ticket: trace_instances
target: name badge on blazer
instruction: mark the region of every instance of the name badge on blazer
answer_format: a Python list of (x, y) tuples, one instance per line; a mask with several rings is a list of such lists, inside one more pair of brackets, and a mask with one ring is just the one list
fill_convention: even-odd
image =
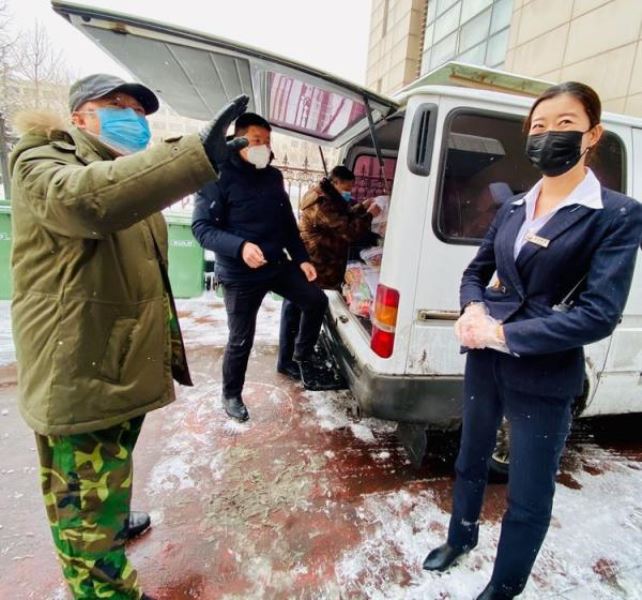
[(546, 248), (550, 245), (550, 240), (546, 238), (530, 233), (528, 233), (524, 239), (529, 242), (533, 243), (541, 247)]

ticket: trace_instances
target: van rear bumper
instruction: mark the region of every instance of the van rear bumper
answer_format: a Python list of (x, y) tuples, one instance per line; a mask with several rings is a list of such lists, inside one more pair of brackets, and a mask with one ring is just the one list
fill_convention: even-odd
[(332, 318), (326, 315), (321, 339), (328, 351), (336, 360), (363, 413), (368, 416), (400, 422), (419, 423), (446, 429), (454, 428), (460, 423), (463, 389), (463, 377), (435, 376), (383, 375), (374, 372), (366, 365), (360, 364), (356, 357), (352, 355), (342, 342)]

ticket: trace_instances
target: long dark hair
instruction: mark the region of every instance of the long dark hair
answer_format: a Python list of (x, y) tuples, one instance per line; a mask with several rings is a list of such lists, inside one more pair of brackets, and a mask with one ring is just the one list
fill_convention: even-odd
[(543, 92), (534, 102), (524, 123), (524, 130), (527, 135), (530, 130), (532, 118), (534, 111), (539, 104), (544, 101), (558, 96), (564, 94), (568, 94), (572, 96), (582, 104), (590, 122), (590, 129), (600, 123), (601, 117), (601, 102), (597, 93), (589, 86), (582, 83), (570, 81), (558, 84), (550, 87)]

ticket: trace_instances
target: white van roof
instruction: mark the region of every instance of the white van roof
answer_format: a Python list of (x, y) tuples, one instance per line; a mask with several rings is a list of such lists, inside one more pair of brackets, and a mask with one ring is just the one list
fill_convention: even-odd
[(395, 96), (403, 95), (414, 90), (428, 86), (443, 85), (503, 92), (531, 97), (538, 96), (554, 83), (552, 82), (531, 78), (495, 69), (453, 61), (440, 66), (417, 79), (397, 92)]
[[(441, 95), (469, 100), (470, 99), (483, 100), (508, 106), (528, 108), (532, 105), (533, 99), (555, 83), (479, 66), (455, 62), (450, 62), (426, 74), (402, 89), (392, 97), (402, 105), (406, 104), (409, 98), (420, 94)], [(642, 118), (603, 111), (602, 121), (617, 124), (621, 124), (642, 129)]]

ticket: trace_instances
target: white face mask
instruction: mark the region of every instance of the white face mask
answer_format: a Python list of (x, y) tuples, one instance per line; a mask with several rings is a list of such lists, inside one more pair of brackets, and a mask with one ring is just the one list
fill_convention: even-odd
[(258, 169), (263, 169), (270, 163), (271, 151), (268, 145), (259, 145), (257, 146), (250, 146), (247, 150), (247, 160)]

